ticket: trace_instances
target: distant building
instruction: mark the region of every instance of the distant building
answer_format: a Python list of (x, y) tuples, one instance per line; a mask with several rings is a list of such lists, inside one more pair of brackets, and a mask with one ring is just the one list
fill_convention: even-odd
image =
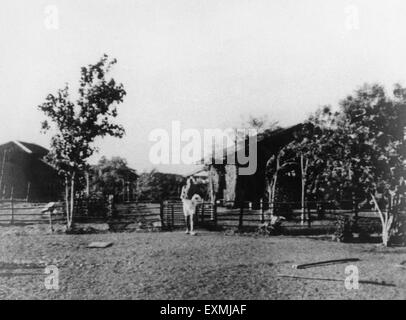
[(190, 173), (185, 176), (187, 178), (193, 177), (196, 183), (208, 184), (208, 168), (204, 166)]
[[(203, 160), (208, 167), (208, 186), (211, 201), (223, 200), (236, 203), (243, 201), (259, 202), (260, 199), (267, 198), (266, 181), (266, 165), (271, 156), (276, 154), (282, 148), (294, 140), (295, 136), (302, 130), (303, 124), (299, 124), (285, 129), (279, 129), (272, 131), (268, 131), (257, 137), (257, 168), (255, 173), (251, 175), (240, 175), (239, 170), (240, 166), (237, 164), (228, 164), (227, 159), (233, 154), (225, 152), (223, 159), (217, 159)], [(298, 196), (300, 193), (300, 182), (298, 174), (294, 172), (285, 175), (279, 179), (279, 187), (286, 186), (291, 201), (299, 201)], [(237, 153), (241, 152), (245, 152), (245, 149), (237, 147)]]
[(35, 144), (18, 141), (13, 141), (0, 145), (0, 199), (8, 198), (12, 197), (16, 199), (28, 199), (28, 201), (47, 201), (60, 199), (62, 190), (62, 183), (55, 169), (43, 159), (49, 152), (47, 149)]

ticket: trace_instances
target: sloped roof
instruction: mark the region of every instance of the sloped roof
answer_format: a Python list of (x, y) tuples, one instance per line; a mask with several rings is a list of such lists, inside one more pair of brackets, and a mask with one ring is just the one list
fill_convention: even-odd
[(33, 143), (29, 143), (15, 140), (16, 141), (10, 141), (6, 143), (0, 145), (0, 149), (6, 148), (6, 149), (12, 146), (13, 145), (18, 147), (19, 149), (28, 154), (31, 154), (38, 158), (42, 158), (43, 157), (49, 153), (49, 150), (39, 145)]
[(39, 145), (33, 143), (29, 143), (21, 141), (16, 141), (26, 148), (32, 152), (30, 153), (40, 156), (44, 156), (48, 154), (49, 152), (49, 150)]
[(208, 177), (208, 173), (205, 166), (203, 166), (185, 175), (185, 177), (195, 176), (200, 177)]
[[(269, 145), (267, 144), (283, 145), (289, 141), (288, 137), (295, 132), (299, 131), (303, 127), (303, 123), (301, 123), (285, 128), (278, 128), (274, 130), (266, 130), (262, 133), (256, 136), (250, 137), (247, 139), (256, 139), (257, 144), (260, 144), (264, 146)], [(216, 160), (220, 160), (225, 159), (232, 156), (237, 152), (245, 152), (245, 148), (247, 140), (238, 143), (237, 146), (234, 146), (223, 149), (222, 156), (214, 158)], [(200, 160), (199, 164), (207, 164), (211, 163), (214, 159), (207, 157)]]
[(39, 161), (53, 169), (55, 169), (56, 168), (46, 161), (44, 157), (49, 153), (49, 150), (37, 144), (15, 140), (2, 144), (0, 144), (0, 150), (3, 150), (2, 149), (6, 151), (10, 148), (17, 146), (20, 150), (32, 156)]

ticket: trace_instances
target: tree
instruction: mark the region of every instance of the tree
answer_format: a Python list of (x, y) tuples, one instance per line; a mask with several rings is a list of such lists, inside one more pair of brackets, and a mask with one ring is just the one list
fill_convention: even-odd
[(322, 153), (320, 141), (323, 136), (323, 131), (321, 127), (312, 121), (311, 117), (303, 126), (300, 132), (296, 134), (295, 139), (280, 150), (279, 154), (284, 156), (285, 159), (282, 163), (291, 167), (296, 163), (296, 167), (300, 168), (301, 184), (301, 209), (302, 207), (301, 220), (303, 225), (305, 218), (305, 207), (309, 185), (312, 180), (311, 178), (318, 169), (322, 165), (321, 154)]
[(404, 194), (405, 160), (405, 145), (403, 139), (403, 132), (406, 120), (404, 116), (406, 106), (405, 91), (400, 85), (395, 85), (394, 98), (387, 97), (383, 86), (376, 85), (366, 85), (355, 92), (354, 96), (349, 96), (340, 103), (344, 117), (341, 124), (348, 136), (346, 143), (346, 154), (344, 160), (347, 165), (349, 178), (353, 185), (363, 190), (364, 197), (371, 199), (374, 206), (380, 218), (382, 226), (382, 237), (383, 245), (387, 246), (390, 240), (392, 226), (397, 217)]
[(249, 115), (247, 119), (243, 120), (242, 124), (242, 128), (254, 129), (256, 130), (258, 134), (262, 134), (268, 131), (268, 132), (273, 131), (279, 128), (278, 121), (270, 121), (267, 115), (263, 115), (257, 116)]
[(185, 178), (183, 176), (174, 174), (162, 173), (155, 170), (151, 170), (153, 171), (141, 173), (137, 181), (137, 187), (136, 189), (137, 199), (141, 201), (159, 201), (173, 199), (180, 199), (180, 194), (181, 188), (185, 182)]
[(125, 193), (129, 197), (135, 191), (136, 185), (136, 181), (138, 176), (135, 170), (129, 168), (126, 159), (119, 157), (112, 157), (110, 160), (103, 156), (96, 165), (91, 167), (90, 187), (92, 194), (96, 194), (104, 196), (111, 195), (115, 195), (119, 196), (123, 199), (125, 199)]
[(50, 94), (46, 97), (45, 102), (37, 107), (50, 119), (51, 123), (46, 120), (41, 124), (44, 132), (51, 130), (55, 133), (51, 140), (51, 149), (47, 159), (57, 169), (60, 175), (64, 178), (67, 226), (68, 230), (72, 227), (75, 192), (75, 182), (80, 174), (87, 168), (87, 159), (97, 150), (94, 144), (95, 138), (100, 137), (111, 136), (121, 138), (124, 134), (124, 128), (120, 125), (111, 122), (117, 115), (117, 106), (122, 102), (126, 93), (122, 84), (117, 84), (113, 78), (107, 78), (109, 72), (115, 63), (117, 59), (110, 59), (105, 54), (98, 62), (81, 68), (81, 75), (79, 83), (78, 96), (76, 100), (71, 99), (68, 84), (62, 89), (58, 90), (56, 95)]
[(257, 116), (250, 115), (243, 120), (239, 128), (234, 128), (234, 132), (232, 134), (232, 138), (237, 144), (241, 144), (247, 141), (249, 138), (250, 133), (249, 130), (253, 130), (257, 136), (267, 135), (280, 128), (277, 121), (270, 121), (267, 115)]
[(365, 203), (372, 202), (381, 220), (383, 245), (387, 246), (390, 238), (391, 229), (404, 196), (405, 162), (405, 148), (403, 140), (403, 132), (405, 125), (405, 95), (406, 90), (399, 86), (395, 87), (393, 100), (387, 96), (382, 86), (376, 85), (365, 85), (354, 93), (340, 102), (340, 112), (335, 113), (325, 112), (317, 114), (310, 120), (321, 129), (321, 133), (313, 143), (306, 142), (308, 150), (314, 150), (312, 163), (319, 164), (311, 169), (313, 175), (310, 180), (313, 191), (318, 189), (331, 194), (337, 199), (341, 199), (349, 195)]
[(288, 150), (280, 150), (276, 155), (272, 155), (266, 164), (266, 168), (265, 172), (267, 184), (268, 194), (268, 200), (270, 212), (270, 215), (273, 216), (275, 207), (277, 184), (279, 175), (284, 173), (294, 168), (296, 163), (295, 159), (296, 155)]
[[(288, 163), (280, 165), (281, 158), (281, 154), (272, 157), (268, 160), (267, 165), (266, 173), (268, 194), (268, 201), (270, 209), (270, 215), (272, 216), (274, 212), (275, 193), (279, 171), (285, 168), (290, 164)], [(256, 131), (257, 138), (261, 138), (270, 134), (279, 129), (278, 121), (270, 121), (267, 115), (257, 116), (249, 115), (247, 119), (243, 120), (242, 127), (248, 129), (252, 129)], [(242, 142), (246, 144), (248, 139), (250, 139), (249, 134), (246, 134), (246, 132), (236, 132), (235, 137), (237, 142)]]

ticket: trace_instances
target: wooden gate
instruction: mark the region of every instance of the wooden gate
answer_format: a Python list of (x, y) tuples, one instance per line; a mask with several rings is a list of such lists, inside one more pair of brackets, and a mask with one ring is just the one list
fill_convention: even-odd
[[(185, 218), (183, 212), (183, 205), (181, 200), (174, 201), (164, 201), (162, 207), (162, 221), (163, 227), (168, 229), (181, 228), (186, 228)], [(196, 214), (194, 216), (194, 223), (195, 227), (206, 227), (215, 224), (217, 219), (215, 206), (209, 202), (203, 202), (197, 206), (196, 210)]]

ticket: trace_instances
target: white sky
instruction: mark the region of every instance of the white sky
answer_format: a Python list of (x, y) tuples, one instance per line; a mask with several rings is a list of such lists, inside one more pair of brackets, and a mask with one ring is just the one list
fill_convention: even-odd
[[(50, 137), (40, 134), (40, 121), (44, 118), (36, 108), (48, 93), (54, 92), (66, 83), (77, 83), (81, 66), (97, 61), (102, 54), (106, 53), (118, 59), (114, 72), (115, 79), (123, 83), (128, 93), (119, 110), (118, 121), (126, 127), (127, 135), (121, 140), (109, 138), (99, 142), (100, 155), (117, 155), (125, 157), (133, 167), (139, 170), (152, 168), (148, 155), (152, 142), (148, 141), (148, 134), (155, 128), (169, 129), (173, 120), (181, 121), (182, 128), (224, 128), (241, 123), (241, 116), (267, 114), (270, 119), (279, 120), (281, 125), (290, 125), (304, 120), (307, 115), (321, 105), (328, 104), (337, 105), (338, 101), (364, 82), (381, 82), (389, 88), (396, 82), (406, 83), (406, 0), (371, 1), (319, 0), (159, 0), (101, 0), (31, 1), (2, 0), (0, 14), (0, 38), (2, 42), (0, 53), (0, 143), (16, 139), (48, 146)], [(57, 30), (47, 29), (44, 22), (46, 18), (45, 7), (55, 5), (58, 10), (59, 26)], [(346, 27), (351, 8), (358, 9), (359, 29)], [(159, 170), (175, 172), (189, 171), (191, 167), (179, 166), (159, 166)]]

